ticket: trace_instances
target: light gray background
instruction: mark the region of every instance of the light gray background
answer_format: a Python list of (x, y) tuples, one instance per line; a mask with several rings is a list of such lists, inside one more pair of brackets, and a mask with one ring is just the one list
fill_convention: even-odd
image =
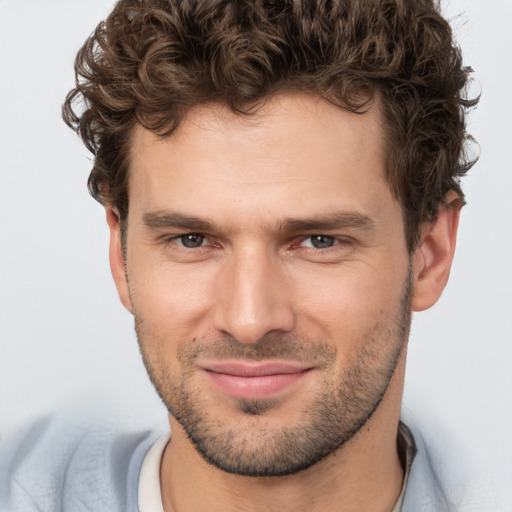
[[(102, 208), (88, 196), (85, 185), (90, 165), (89, 155), (73, 133), (60, 120), (60, 105), (73, 83), (72, 63), (77, 49), (99, 20), (109, 12), (113, 2), (105, 0), (42, 1), (2, 0), (0, 10), (0, 434), (7, 434), (29, 420), (48, 411), (70, 406), (130, 416), (134, 423), (164, 422), (165, 413), (148, 382), (138, 354), (130, 316), (119, 304), (109, 271), (107, 253), (107, 229)], [(508, 467), (512, 454), (512, 200), (512, 169), (510, 164), (512, 103), (512, 0), (455, 0), (443, 2), (444, 10), (452, 20), (467, 63), (476, 69), (476, 93), (482, 88), (481, 106), (470, 117), (470, 131), (481, 144), (481, 158), (464, 185), (469, 205), (463, 210), (458, 247), (451, 278), (443, 298), (432, 310), (414, 316), (404, 407), (428, 426), (435, 419), (472, 453), (496, 467)]]

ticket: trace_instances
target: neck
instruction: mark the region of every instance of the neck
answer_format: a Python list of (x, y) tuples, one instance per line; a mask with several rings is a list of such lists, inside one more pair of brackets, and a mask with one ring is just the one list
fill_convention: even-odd
[(295, 511), (324, 512), (337, 511), (354, 512), (364, 510), (368, 512), (391, 512), (398, 498), (403, 482), (403, 471), (398, 457), (396, 441), (404, 374), (404, 353), (384, 397), (376, 411), (357, 434), (336, 451), (315, 465), (294, 475), (275, 477), (248, 477), (230, 474), (216, 468), (203, 460), (177, 422), (171, 417), (172, 440), (165, 451), (161, 468), (162, 497), (165, 512), (185, 512), (191, 510), (202, 512), (256, 511), (281, 512)]

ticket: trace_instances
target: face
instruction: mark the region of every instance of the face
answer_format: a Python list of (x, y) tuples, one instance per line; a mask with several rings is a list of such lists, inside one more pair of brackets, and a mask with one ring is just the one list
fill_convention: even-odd
[(134, 314), (140, 347), (149, 375), (173, 418), (203, 457), (224, 471), (247, 475), (287, 475), (311, 466), (350, 440), (373, 414), (385, 394), (407, 338), (410, 318), (411, 274), (400, 206), (392, 195), (385, 178), (384, 149), (377, 104), (363, 115), (354, 115), (314, 96), (288, 95), (274, 98), (251, 117), (237, 116), (218, 104), (193, 108), (176, 133), (164, 140), (139, 127), (133, 137), (126, 243), (126, 277), (120, 272), (117, 280), (123, 302)]

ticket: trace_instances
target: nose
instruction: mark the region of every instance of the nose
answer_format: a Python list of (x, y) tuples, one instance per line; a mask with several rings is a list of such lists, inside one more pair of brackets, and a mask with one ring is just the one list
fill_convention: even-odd
[(214, 317), (214, 327), (219, 331), (229, 334), (242, 344), (253, 344), (270, 332), (288, 332), (294, 328), (295, 320), (291, 297), (286, 282), (286, 277), (278, 258), (255, 250), (246, 249), (241, 253), (232, 256), (225, 264), (223, 271), (219, 277), (218, 292)]

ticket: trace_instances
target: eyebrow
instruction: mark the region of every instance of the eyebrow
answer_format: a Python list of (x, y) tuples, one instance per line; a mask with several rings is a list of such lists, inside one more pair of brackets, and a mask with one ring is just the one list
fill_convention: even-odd
[[(374, 221), (370, 216), (355, 212), (347, 212), (343, 211), (302, 219), (292, 218), (288, 218), (278, 221), (274, 229), (277, 232), (314, 232), (333, 231), (339, 229), (346, 229), (350, 228), (354, 229), (371, 230), (375, 225)], [(235, 231), (228, 229), (223, 229), (212, 221), (208, 219), (176, 212), (164, 210), (143, 213), (143, 224), (150, 229), (162, 229), (177, 228), (200, 232), (214, 232), (218, 233), (228, 231)]]
[(311, 218), (303, 219), (286, 219), (280, 222), (278, 226), (278, 231), (290, 232), (303, 231), (319, 231), (331, 231), (339, 229), (355, 228), (365, 230), (369, 230), (375, 227), (375, 221), (367, 215), (356, 212), (347, 212), (343, 211)]
[(178, 228), (202, 232), (209, 232), (220, 231), (220, 229), (210, 220), (198, 217), (170, 211), (157, 211), (153, 212), (146, 212), (143, 216), (143, 224), (149, 228), (155, 229)]

